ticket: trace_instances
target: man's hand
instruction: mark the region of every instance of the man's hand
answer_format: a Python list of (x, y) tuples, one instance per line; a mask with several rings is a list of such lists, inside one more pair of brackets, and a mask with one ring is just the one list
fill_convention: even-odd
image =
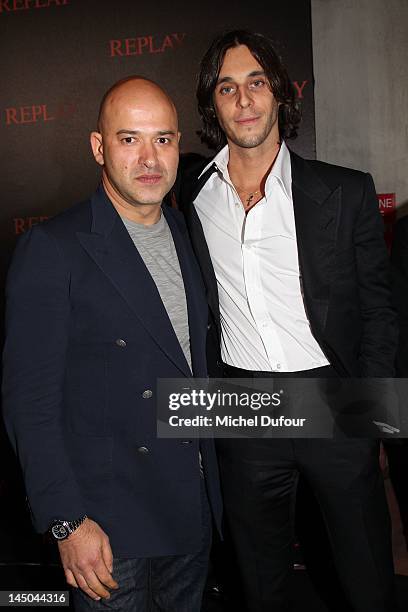
[(115, 589), (119, 586), (112, 576), (113, 558), (108, 536), (104, 532), (97, 523), (87, 518), (81, 526), (77, 529), (65, 540), (57, 543), (68, 584), (74, 587), (80, 588), (94, 600), (111, 597), (108, 588)]

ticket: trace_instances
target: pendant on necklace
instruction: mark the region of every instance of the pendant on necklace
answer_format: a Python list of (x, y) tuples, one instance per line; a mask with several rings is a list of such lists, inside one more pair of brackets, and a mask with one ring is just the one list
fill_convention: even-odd
[(249, 194), (245, 201), (246, 203), (246, 207), (248, 207), (252, 205), (252, 202), (254, 198), (257, 194), (260, 194), (260, 190), (257, 190)]

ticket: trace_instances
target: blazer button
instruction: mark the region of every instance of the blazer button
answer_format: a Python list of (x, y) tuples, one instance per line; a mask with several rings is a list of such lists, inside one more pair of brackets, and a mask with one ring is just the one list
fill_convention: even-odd
[(149, 449), (145, 446), (142, 446), (137, 449), (139, 453), (145, 454), (149, 453)]
[(192, 443), (192, 440), (184, 440), (180, 442), (182, 443), (180, 444), (187, 445)]
[(152, 390), (148, 389), (144, 391), (143, 391), (142, 395), (143, 399), (148, 399), (152, 397), (153, 395), (153, 394)]
[(116, 342), (116, 345), (122, 348), (125, 348), (127, 345), (126, 341), (122, 339), (116, 339), (115, 344)]

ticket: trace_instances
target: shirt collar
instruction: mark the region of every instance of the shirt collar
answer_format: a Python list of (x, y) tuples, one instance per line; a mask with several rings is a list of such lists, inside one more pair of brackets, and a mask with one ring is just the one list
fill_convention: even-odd
[(279, 152), (272, 169), (266, 181), (266, 190), (268, 191), (271, 177), (277, 178), (283, 188), (288, 199), (291, 199), (292, 195), (292, 185), (290, 152), (284, 140), (282, 143)]
[[(285, 141), (282, 141), (281, 147), (272, 169), (266, 181), (266, 190), (268, 191), (270, 184), (270, 178), (273, 177), (277, 178), (284, 190), (288, 198), (291, 199), (292, 190), (291, 183), (291, 166), (290, 153)], [(229, 150), (228, 145), (225, 145), (207, 165), (203, 170), (200, 175), (204, 174), (208, 170), (211, 165), (215, 164), (219, 172), (225, 180), (229, 180), (228, 166), (229, 158)]]
[(223, 176), (226, 175), (228, 176), (228, 168), (227, 168), (229, 160), (229, 150), (228, 145), (225, 145), (216, 155), (205, 167), (200, 174), (198, 178), (199, 178), (209, 169), (211, 165), (215, 164)]

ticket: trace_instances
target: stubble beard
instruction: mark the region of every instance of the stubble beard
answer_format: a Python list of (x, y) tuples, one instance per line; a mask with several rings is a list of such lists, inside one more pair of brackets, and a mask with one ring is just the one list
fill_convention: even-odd
[(270, 134), (275, 124), (278, 120), (278, 114), (277, 111), (269, 115), (266, 123), (260, 133), (250, 133), (239, 135), (231, 130), (227, 129), (222, 125), (221, 126), (228, 140), (237, 146), (243, 148), (256, 148), (265, 142)]
[(253, 135), (249, 134), (248, 135), (239, 137), (234, 134), (232, 135), (227, 135), (228, 139), (232, 142), (237, 146), (243, 148), (255, 148), (262, 144), (266, 140), (268, 133), (262, 133), (257, 135)]

